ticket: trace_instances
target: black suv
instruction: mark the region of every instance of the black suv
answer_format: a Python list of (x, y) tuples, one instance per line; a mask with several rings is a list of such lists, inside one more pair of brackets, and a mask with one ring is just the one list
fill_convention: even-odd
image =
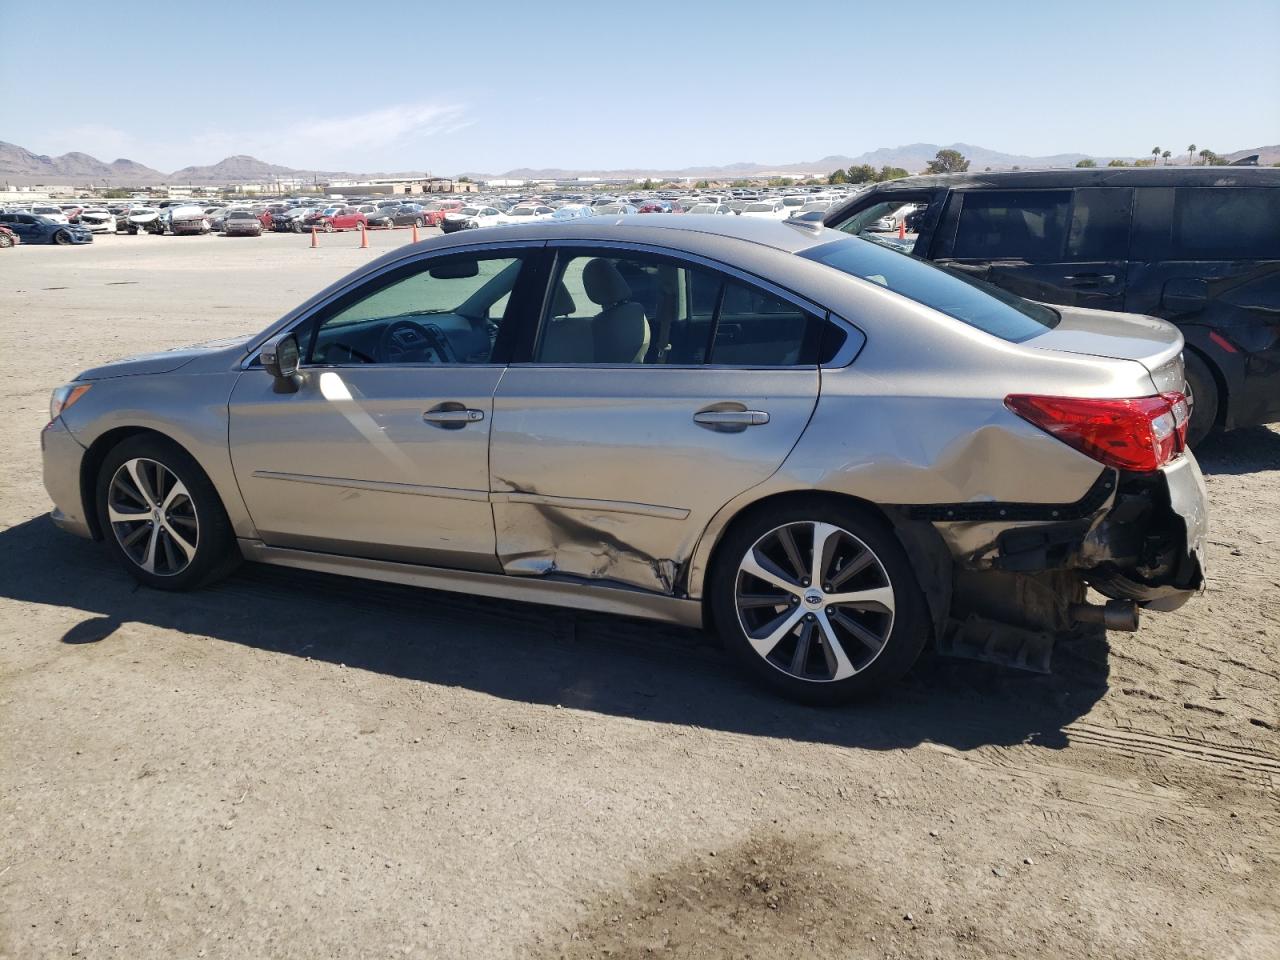
[[(826, 226), (867, 236), (1033, 300), (1158, 316), (1176, 324), (1185, 335), (1188, 382), (1194, 405), (1191, 439), (1195, 443), (1214, 429), (1229, 429), (1280, 420), (1280, 169), (1223, 167), (1139, 167), (919, 176), (877, 185), (827, 213)], [(883, 233), (885, 219), (917, 231), (905, 238)]]

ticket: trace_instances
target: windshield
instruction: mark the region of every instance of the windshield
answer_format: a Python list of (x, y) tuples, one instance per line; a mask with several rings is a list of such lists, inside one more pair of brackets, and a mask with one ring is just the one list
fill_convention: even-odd
[(511, 216), (535, 216), (535, 211), (531, 208), (516, 208), (511, 210), (509, 214)]
[(774, 205), (770, 203), (761, 203), (752, 203), (747, 205), (744, 212), (766, 212), (774, 210)]
[(460, 214), (468, 216), (475, 216), (480, 214), (480, 209), (475, 207), (463, 207), (459, 212)]
[(850, 238), (821, 245), (799, 255), (864, 280), (872, 282), (992, 335), (1014, 342), (1027, 340), (1055, 326), (1060, 318), (1057, 312), (1045, 306), (1025, 300), (991, 285), (971, 280), (911, 256), (865, 240)]

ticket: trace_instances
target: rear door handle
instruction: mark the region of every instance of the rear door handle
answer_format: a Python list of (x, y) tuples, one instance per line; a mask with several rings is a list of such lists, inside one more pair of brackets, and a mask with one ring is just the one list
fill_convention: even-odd
[(763, 425), (770, 422), (769, 412), (758, 410), (706, 410), (697, 412), (693, 416), (694, 422), (714, 430), (733, 431), (740, 431), (750, 426)]
[(1081, 273), (1079, 274), (1067, 275), (1064, 279), (1070, 282), (1074, 285), (1095, 285), (1103, 283), (1114, 283), (1116, 279), (1115, 274)]

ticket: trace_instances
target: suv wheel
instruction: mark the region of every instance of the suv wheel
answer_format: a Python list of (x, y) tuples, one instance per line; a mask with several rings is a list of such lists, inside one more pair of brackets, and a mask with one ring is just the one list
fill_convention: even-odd
[(99, 472), (96, 495), (100, 525), (107, 543), (122, 565), (143, 584), (165, 590), (183, 590), (207, 584), (231, 571), (239, 558), (233, 531), (213, 485), (192, 457), (177, 445), (161, 437), (146, 435), (129, 438), (109, 452)]
[(1220, 403), (1217, 382), (1206, 362), (1193, 350), (1187, 349), (1185, 353), (1185, 375), (1192, 405), (1192, 412), (1187, 437), (1189, 446), (1195, 448), (1215, 429)]
[(712, 580), (712, 609), (720, 635), (748, 669), (768, 686), (790, 698), (812, 704), (840, 704), (880, 691), (907, 672), (916, 661), (930, 632), (924, 599), (905, 553), (891, 529), (877, 517), (854, 506), (815, 499), (812, 506), (799, 503), (753, 515), (732, 530), (721, 547)]

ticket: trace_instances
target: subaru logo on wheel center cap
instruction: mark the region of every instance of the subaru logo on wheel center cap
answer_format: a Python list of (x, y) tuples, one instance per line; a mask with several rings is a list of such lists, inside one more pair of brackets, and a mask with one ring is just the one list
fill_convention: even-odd
[(804, 598), (807, 604), (815, 606), (820, 605), (823, 601), (823, 594), (816, 590), (809, 590), (804, 594)]

